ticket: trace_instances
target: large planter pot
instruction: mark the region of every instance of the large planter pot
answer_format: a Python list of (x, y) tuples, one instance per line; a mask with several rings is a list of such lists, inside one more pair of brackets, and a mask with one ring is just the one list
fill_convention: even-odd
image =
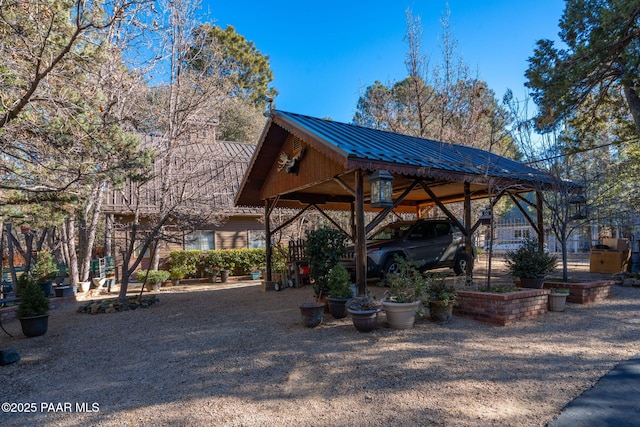
[(429, 307), (430, 317), (431, 321), (441, 324), (446, 324), (451, 320), (453, 313), (453, 302), (445, 304), (441, 301), (429, 301)]
[(566, 300), (569, 295), (568, 293), (563, 294), (557, 293), (550, 293), (548, 301), (548, 307), (549, 311), (560, 312), (564, 311), (566, 303)]
[(220, 273), (221, 282), (224, 283), (226, 283), (228, 279), (229, 275), (229, 270), (228, 270), (224, 269), (226, 270), (221, 270)]
[(382, 301), (382, 307), (386, 313), (388, 322), (390, 327), (396, 329), (408, 329), (412, 328), (415, 322), (415, 316), (421, 301), (417, 301), (410, 303), (397, 303), (386, 301)]
[(260, 280), (260, 275), (262, 274), (258, 271), (254, 271), (250, 273), (252, 277), (252, 280)]
[(24, 317), (19, 319), (21, 324), (22, 330), (24, 335), (28, 337), (33, 337), (40, 336), (46, 333), (48, 329), (48, 322), (49, 314), (45, 314), (45, 315), (29, 317)]
[(161, 287), (162, 282), (158, 282), (154, 283), (146, 283), (145, 286), (147, 290), (147, 291), (151, 292), (152, 291), (159, 291)]
[(90, 281), (87, 281), (83, 282), (79, 282), (80, 290), (83, 292), (88, 292), (90, 289), (91, 283)]
[(352, 319), (353, 324), (356, 329), (361, 332), (369, 332), (374, 330), (377, 326), (377, 321), (378, 309), (366, 310), (362, 311), (358, 311), (347, 309), (347, 311), (350, 315)]
[(49, 282), (41, 282), (37, 284), (40, 286), (44, 293), (46, 297), (52, 296), (53, 290), (52, 282), (48, 281)]
[(520, 278), (520, 283), (521, 287), (528, 288), (540, 289), (543, 287), (544, 283), (544, 276), (540, 277), (534, 278)]
[(335, 318), (342, 318), (346, 317), (347, 313), (346, 304), (349, 299), (347, 298), (332, 298), (327, 298), (328, 302), (329, 311), (331, 315)]
[(58, 297), (66, 297), (70, 296), (74, 294), (74, 292), (71, 286), (56, 286), (58, 287), (54, 287), (55, 296)]
[(308, 302), (302, 304), (299, 306), (302, 318), (302, 322), (303, 326), (311, 328), (317, 326), (322, 323), (325, 305), (321, 303), (315, 302)]

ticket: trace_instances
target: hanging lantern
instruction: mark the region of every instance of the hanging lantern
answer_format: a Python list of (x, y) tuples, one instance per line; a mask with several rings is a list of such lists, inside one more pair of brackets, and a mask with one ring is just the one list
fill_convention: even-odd
[(380, 208), (393, 207), (393, 199), (392, 195), (393, 191), (392, 185), (393, 177), (387, 170), (380, 170), (371, 174), (370, 179), (370, 206), (376, 208)]
[(486, 206), (488, 207), (483, 208), (481, 212), (481, 216), (479, 218), (479, 222), (483, 225), (489, 225), (491, 222), (493, 217), (492, 216), (492, 210), (491, 206)]
[(582, 220), (587, 218), (586, 200), (585, 196), (581, 195), (574, 195), (569, 200), (569, 205), (568, 214), (570, 220)]

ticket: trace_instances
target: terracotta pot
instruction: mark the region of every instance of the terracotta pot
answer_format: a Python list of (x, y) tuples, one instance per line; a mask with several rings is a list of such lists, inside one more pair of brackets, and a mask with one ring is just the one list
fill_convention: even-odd
[(397, 303), (386, 301), (382, 301), (382, 307), (386, 313), (389, 326), (396, 329), (408, 329), (412, 328), (415, 322), (415, 316), (421, 301), (417, 301), (410, 303)]

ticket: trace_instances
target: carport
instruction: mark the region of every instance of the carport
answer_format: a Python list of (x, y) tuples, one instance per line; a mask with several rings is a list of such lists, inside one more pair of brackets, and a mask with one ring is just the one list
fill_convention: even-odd
[[(373, 129), (272, 109), (235, 200), (236, 206), (263, 207), (267, 243), (271, 241), (271, 234), (287, 225), (311, 208), (316, 209), (351, 238), (355, 244), (357, 294), (364, 294), (366, 285), (366, 236), (391, 212), (414, 214), (417, 218), (424, 217), (435, 205), (463, 231), (469, 252), (471, 248), (471, 237), (480, 225), (480, 218), (472, 218), (471, 200), (490, 198), (491, 206), (505, 196), (533, 207), (536, 214), (533, 219), (520, 204), (516, 203), (538, 235), (539, 243), (543, 246), (542, 191), (553, 187), (554, 177), (516, 161), (480, 149)], [(275, 208), (286, 208), (299, 210), (288, 221), (272, 230), (269, 219)], [(377, 203), (377, 193), (370, 190), (376, 177), (382, 177), (382, 188), (391, 183), (390, 203)], [(326, 212), (338, 210), (351, 212), (351, 230), (344, 230)], [(447, 207), (450, 203), (463, 203), (463, 217), (461, 222)], [(271, 246), (267, 244), (267, 280), (271, 280)], [(536, 192), (536, 201), (532, 204), (522, 194)], [(365, 224), (365, 211), (375, 212), (373, 219)]]

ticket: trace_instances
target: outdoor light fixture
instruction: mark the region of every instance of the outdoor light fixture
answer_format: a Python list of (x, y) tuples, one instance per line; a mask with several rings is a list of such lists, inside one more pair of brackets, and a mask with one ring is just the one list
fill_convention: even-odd
[(481, 210), (481, 215), (479, 218), (480, 223), (483, 225), (488, 225), (491, 223), (492, 219), (492, 210), (491, 206), (487, 206)]
[(380, 170), (372, 173), (370, 177), (370, 205), (374, 208), (380, 208), (393, 207), (392, 186), (393, 177), (387, 170)]
[(587, 218), (586, 209), (586, 200), (585, 196), (581, 195), (574, 195), (569, 200), (569, 207), (568, 212), (570, 220), (581, 220)]

